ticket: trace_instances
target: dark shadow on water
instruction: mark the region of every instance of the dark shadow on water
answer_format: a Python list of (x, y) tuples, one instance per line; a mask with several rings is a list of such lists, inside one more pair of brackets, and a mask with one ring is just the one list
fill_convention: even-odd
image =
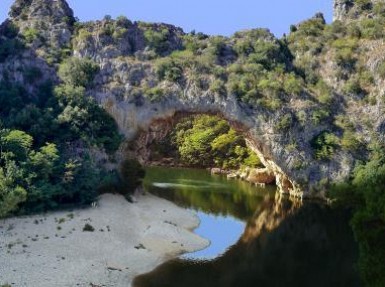
[[(209, 261), (197, 261), (178, 259), (167, 262), (163, 264), (150, 273), (139, 276), (134, 280), (133, 287), (219, 287), (284, 286), (360, 286), (358, 274), (355, 269), (355, 262), (357, 262), (358, 250), (348, 223), (350, 215), (346, 210), (333, 209), (326, 205), (315, 203), (299, 204), (278, 196), (265, 196), (260, 201), (255, 213), (250, 216), (245, 230), (238, 242), (219, 258)], [(243, 212), (241, 216), (246, 216), (247, 212)]]

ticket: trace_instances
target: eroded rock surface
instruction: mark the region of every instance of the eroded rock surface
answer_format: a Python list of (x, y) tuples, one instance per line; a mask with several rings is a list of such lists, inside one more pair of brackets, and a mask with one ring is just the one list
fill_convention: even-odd
[[(186, 34), (179, 28), (165, 24), (152, 24), (130, 21), (122, 16), (115, 20), (107, 17), (100, 21), (74, 24), (75, 20), (72, 10), (64, 0), (17, 0), (11, 10), (9, 22), (19, 28), (17, 38), (26, 42), (26, 50), (18, 55), (8, 58), (0, 64), (0, 79), (6, 76), (13, 81), (22, 83), (26, 82), (18, 70), (19, 66), (37, 66), (42, 72), (42, 79), (58, 83), (58, 78), (55, 72), (59, 63), (69, 56), (93, 59), (101, 68), (87, 91), (116, 121), (127, 142), (133, 140), (142, 132), (146, 132), (149, 140), (156, 131), (158, 121), (171, 121), (179, 113), (208, 113), (221, 115), (242, 132), (251, 148), (256, 152), (268, 170), (274, 174), (281, 192), (301, 197), (323, 197), (328, 184), (347, 180), (358, 160), (366, 160), (368, 152), (365, 148), (355, 150), (336, 147), (327, 159), (317, 157), (314, 147), (315, 139), (323, 133), (333, 131), (339, 139), (344, 133), (334, 124), (349, 115), (355, 133), (364, 147), (376, 141), (384, 141), (383, 131), (385, 126), (383, 92), (383, 80), (375, 74), (380, 63), (371, 55), (382, 55), (385, 49), (379, 40), (370, 40), (363, 42), (358, 51), (363, 58), (367, 57), (367, 66), (374, 74), (367, 98), (377, 100), (375, 105), (362, 105), (363, 97), (361, 92), (346, 92), (343, 88), (350, 76), (345, 70), (340, 80), (334, 73), (338, 64), (335, 58), (335, 46), (316, 47), (316, 56), (294, 44), (288, 45), (286, 39), (278, 40), (268, 31), (261, 29), (240, 32), (231, 37), (212, 37), (202, 34)], [(294, 68), (301, 61), (311, 61), (308, 59), (317, 59), (312, 68), (331, 90), (332, 102), (327, 105), (318, 99), (312, 84), (308, 84), (299, 70)], [(335, 20), (357, 19), (362, 15), (370, 17), (373, 5), (382, 1), (374, 1), (365, 6), (357, 6), (356, 2), (335, 0)], [(247, 87), (248, 92), (241, 97), (237, 91), (255, 78), (264, 77), (255, 88)], [(269, 53), (269, 62), (258, 61), (267, 46)], [(310, 20), (319, 22), (319, 26), (325, 26), (320, 14)], [(253, 43), (255, 56), (251, 59), (247, 58)], [(246, 73), (247, 79), (232, 79)], [(33, 92), (36, 85), (26, 85)], [(123, 146), (120, 155), (126, 154)], [(272, 89), (279, 91), (272, 96)], [(264, 93), (258, 90), (263, 85)], [(1, 39), (9, 37), (3, 33)], [(314, 41), (309, 37), (309, 45)], [(168, 71), (160, 70), (166, 66)]]

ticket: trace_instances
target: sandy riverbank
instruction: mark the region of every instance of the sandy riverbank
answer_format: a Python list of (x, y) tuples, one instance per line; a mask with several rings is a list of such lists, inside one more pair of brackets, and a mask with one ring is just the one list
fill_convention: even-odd
[[(127, 287), (135, 276), (150, 271), (158, 265), (166, 260), (184, 252), (192, 252), (206, 247), (210, 242), (190, 232), (199, 225), (199, 219), (190, 212), (178, 207), (171, 203), (148, 194), (137, 196), (137, 202), (132, 204), (117, 195), (106, 194), (101, 197), (97, 207), (79, 210), (51, 213), (43, 215), (0, 220), (0, 286), (7, 283), (19, 287), (104, 286)], [(95, 229), (92, 233), (82, 230), (87, 223)]]

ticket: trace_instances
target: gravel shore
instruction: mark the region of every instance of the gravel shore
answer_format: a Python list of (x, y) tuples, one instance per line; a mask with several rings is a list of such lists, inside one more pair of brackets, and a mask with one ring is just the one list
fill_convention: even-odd
[(0, 285), (5, 284), (19, 287), (104, 286), (125, 287), (130, 286), (132, 279), (136, 276), (150, 271), (161, 263), (182, 253), (197, 251), (208, 246), (209, 242), (192, 232), (199, 224), (199, 219), (190, 212), (176, 206), (172, 203), (148, 194), (138, 196), (135, 203), (129, 203), (122, 196), (109, 194), (101, 195), (97, 207), (34, 216), (5, 219), (0, 221)]

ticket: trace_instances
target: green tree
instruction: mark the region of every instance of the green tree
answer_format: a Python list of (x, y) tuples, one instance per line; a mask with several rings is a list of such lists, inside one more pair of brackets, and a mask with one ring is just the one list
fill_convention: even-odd
[(243, 165), (254, 167), (262, 165), (259, 159), (246, 145), (246, 142), (242, 136), (229, 126), (227, 121), (216, 116), (205, 115), (201, 115), (185, 119), (178, 123), (173, 134), (173, 143), (178, 150), (180, 159), (185, 165), (204, 167), (210, 167), (214, 166), (229, 169), (236, 169)]
[(39, 151), (32, 151), (29, 156), (29, 166), (35, 173), (39, 174), (41, 178), (48, 181), (50, 176), (51, 176), (55, 173), (55, 169), (57, 162), (60, 158), (58, 149), (55, 144), (47, 143), (45, 146), (41, 147)]
[(33, 138), (29, 135), (22, 131), (16, 130), (0, 130), (0, 150), (1, 156), (6, 153), (9, 157), (18, 160), (26, 160), (28, 156), (33, 143)]
[(385, 193), (384, 189), (385, 183), (385, 160), (384, 147), (377, 144), (371, 147), (371, 156), (369, 161), (363, 164), (358, 165), (354, 172), (352, 182), (337, 186), (332, 191), (332, 195), (336, 197), (346, 206), (353, 207), (355, 212), (351, 222), (352, 227), (360, 249), (358, 266), (363, 282), (365, 286), (383, 286), (385, 279), (385, 267), (384, 263), (385, 253)]
[(122, 185), (121, 190), (122, 195), (127, 195), (131, 193), (140, 185), (145, 175), (145, 172), (141, 165), (138, 161), (134, 160), (126, 160), (121, 164), (120, 173), (120, 177)]
[(27, 193), (25, 189), (21, 186), (18, 183), (23, 176), (22, 171), (16, 164), (14, 161), (10, 161), (6, 160), (0, 168), (0, 218), (4, 217), (17, 210), (20, 204), (25, 202), (27, 198)]
[(86, 58), (77, 58), (73, 57), (68, 59), (60, 65), (58, 73), (59, 77), (67, 84), (77, 87), (88, 87), (92, 82), (95, 76), (98, 72), (100, 68), (95, 62), (90, 59)]

